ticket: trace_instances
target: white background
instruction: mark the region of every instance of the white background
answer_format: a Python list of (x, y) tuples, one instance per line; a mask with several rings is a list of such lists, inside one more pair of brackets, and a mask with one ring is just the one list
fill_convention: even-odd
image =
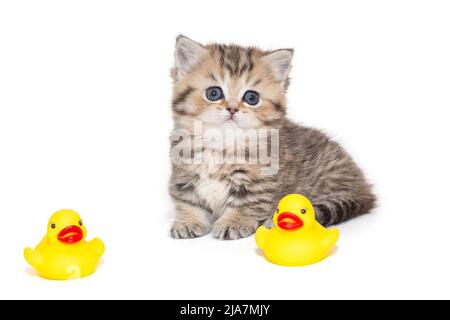
[[(303, 299), (312, 298), (450, 298), (449, 184), (450, 32), (450, 6), (448, 1), (160, 1), (1, 1), (0, 9), (0, 298), (269, 298)], [(305, 268), (284, 268), (270, 264), (257, 254), (253, 237), (237, 241), (220, 242), (209, 236), (194, 240), (172, 240), (168, 235), (172, 207), (167, 192), (169, 171), (168, 136), (172, 124), (170, 111), (171, 89), (169, 70), (172, 64), (175, 38), (180, 32), (202, 42), (218, 41), (260, 46), (264, 48), (293, 47), (296, 51), (289, 95), (290, 117), (298, 122), (322, 128), (345, 146), (365, 170), (379, 197), (379, 207), (371, 214), (340, 226), (341, 235), (337, 253), (320, 263)], [(22, 255), (23, 247), (36, 245), (45, 232), (47, 220), (55, 210), (66, 207), (77, 210), (83, 218), (91, 236), (101, 236), (107, 248), (103, 263), (94, 275), (79, 281), (59, 282), (44, 280), (31, 274)]]

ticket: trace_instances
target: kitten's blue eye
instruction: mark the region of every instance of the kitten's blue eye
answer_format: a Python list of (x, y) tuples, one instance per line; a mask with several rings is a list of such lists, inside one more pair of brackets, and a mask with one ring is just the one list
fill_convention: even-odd
[(223, 98), (223, 92), (221, 88), (216, 86), (214, 87), (210, 87), (207, 89), (205, 94), (207, 99), (210, 101), (217, 101)]
[(243, 97), (243, 99), (248, 105), (253, 106), (257, 105), (260, 99), (258, 93), (254, 91), (248, 90), (250, 91), (246, 91)]

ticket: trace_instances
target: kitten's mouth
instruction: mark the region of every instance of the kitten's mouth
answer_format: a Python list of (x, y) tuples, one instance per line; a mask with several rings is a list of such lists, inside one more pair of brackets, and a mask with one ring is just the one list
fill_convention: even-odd
[(231, 116), (228, 117), (228, 119), (227, 117), (223, 123), (225, 124), (237, 126), (238, 124), (238, 122), (237, 122), (235, 117)]
[(282, 212), (277, 218), (277, 223), (280, 228), (287, 231), (292, 231), (297, 230), (303, 227), (304, 223), (302, 219), (293, 213), (289, 212)]

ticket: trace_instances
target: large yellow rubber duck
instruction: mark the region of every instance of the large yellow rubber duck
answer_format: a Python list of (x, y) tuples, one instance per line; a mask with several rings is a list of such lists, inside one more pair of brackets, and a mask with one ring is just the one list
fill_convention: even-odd
[(103, 254), (105, 249), (103, 242), (97, 238), (90, 241), (85, 240), (87, 233), (86, 229), (80, 217), (75, 211), (68, 209), (64, 209), (53, 214), (48, 223), (47, 229), (47, 233), (35, 249), (27, 248), (24, 251), (25, 258), (30, 265), (35, 268), (39, 275), (47, 279), (60, 280), (66, 280), (75, 279), (87, 276), (93, 273), (96, 269), (100, 258)]
[(311, 203), (305, 196), (297, 194), (289, 194), (280, 201), (276, 212), (273, 217), (274, 228), (270, 229), (263, 226), (259, 227), (256, 232), (256, 240), (257, 244), (262, 250), (266, 258), (273, 263), (286, 266), (300, 266), (312, 264), (321, 261), (329, 255), (330, 250), (339, 238), (338, 228), (326, 229), (315, 220), (315, 214), (314, 209)]

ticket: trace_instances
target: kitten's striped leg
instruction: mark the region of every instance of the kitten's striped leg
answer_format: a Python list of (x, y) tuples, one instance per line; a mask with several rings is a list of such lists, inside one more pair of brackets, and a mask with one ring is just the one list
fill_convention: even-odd
[(230, 192), (225, 211), (219, 215), (213, 225), (213, 236), (222, 240), (234, 240), (252, 235), (261, 224), (270, 226), (271, 218), (273, 214), (276, 203), (274, 199), (274, 195), (278, 186), (271, 180), (260, 181), (260, 183), (255, 183), (252, 178), (239, 172), (234, 178), (230, 184)]
[(184, 202), (180, 200), (175, 200), (176, 211), (176, 215), (170, 231), (172, 237), (178, 239), (193, 238), (202, 236), (208, 233), (211, 229), (210, 213), (206, 210), (200, 207)]
[(212, 232), (213, 236), (221, 240), (235, 240), (252, 235), (260, 225), (264, 223), (271, 215), (272, 208), (268, 206), (264, 209), (260, 204), (257, 208), (247, 207), (240, 207), (236, 208), (232, 207), (228, 207), (222, 215), (214, 222)]

